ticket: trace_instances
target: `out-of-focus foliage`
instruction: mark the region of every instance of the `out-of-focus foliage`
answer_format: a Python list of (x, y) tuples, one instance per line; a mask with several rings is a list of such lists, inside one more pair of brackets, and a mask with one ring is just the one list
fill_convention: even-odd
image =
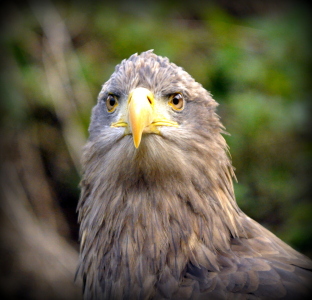
[(104, 81), (109, 78), (116, 64), (133, 53), (153, 49), (156, 54), (167, 57), (173, 62), (181, 66), (213, 94), (214, 98), (220, 103), (219, 114), (230, 135), (225, 137), (229, 145), (238, 181), (235, 185), (237, 200), (243, 211), (267, 227), (298, 250), (312, 256), (312, 207), (310, 191), (311, 179), (311, 125), (309, 113), (311, 109), (309, 26), (309, 15), (305, 6), (284, 1), (231, 1), (208, 2), (194, 1), (193, 6), (185, 6), (179, 1), (140, 2), (126, 1), (111, 5), (98, 2), (30, 2), (18, 5), (10, 1), (2, 17), (1, 43), (2, 47), (1, 70), (1, 133), (4, 138), (5, 160), (15, 170), (29, 203), (39, 220), (49, 223), (57, 232), (76, 248), (78, 232), (75, 209), (79, 196), (79, 159), (82, 147), (86, 139), (91, 109)]

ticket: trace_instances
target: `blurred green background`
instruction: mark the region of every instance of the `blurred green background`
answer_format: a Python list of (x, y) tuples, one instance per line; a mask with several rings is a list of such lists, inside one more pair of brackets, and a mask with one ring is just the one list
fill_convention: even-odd
[[(156, 54), (167, 57), (173, 62), (181, 66), (208, 90), (220, 104), (218, 112), (229, 134), (225, 137), (229, 145), (238, 181), (235, 185), (237, 201), (242, 210), (299, 251), (312, 257), (311, 163), (312, 159), (311, 128), (311, 57), (309, 9), (306, 5), (287, 1), (195, 1), (190, 6), (178, 1), (120, 1), (116, 4), (104, 4), (97, 1), (40, 2), (26, 1), (22, 4), (12, 1), (3, 8), (1, 19), (1, 153), (2, 160), (1, 191), (2, 238), (1, 249), (2, 283), (7, 294), (15, 294), (35, 299), (37, 290), (63, 293), (64, 288), (56, 289), (72, 279), (76, 264), (78, 245), (78, 230), (76, 208), (79, 197), (80, 159), (81, 149), (86, 140), (90, 114), (102, 85), (112, 73), (116, 64), (134, 53), (153, 49)], [(74, 287), (66, 299), (75, 294)], [(24, 260), (31, 260), (28, 266)]]

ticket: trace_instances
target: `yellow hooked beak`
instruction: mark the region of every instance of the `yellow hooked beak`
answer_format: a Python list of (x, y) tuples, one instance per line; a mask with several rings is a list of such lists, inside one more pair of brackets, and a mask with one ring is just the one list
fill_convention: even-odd
[(140, 87), (131, 91), (128, 98), (127, 109), (127, 117), (128, 123), (121, 120), (112, 124), (111, 127), (130, 127), (130, 132), (133, 136), (133, 140), (135, 148), (139, 147), (143, 133), (154, 133), (158, 134), (160, 133), (157, 126), (171, 126), (178, 127), (178, 123), (169, 120), (160, 115), (156, 112), (155, 107), (155, 101), (154, 96), (151, 91), (145, 88)]
[(134, 145), (137, 149), (139, 147), (144, 129), (148, 127), (153, 121), (153, 115), (154, 97), (152, 93), (148, 89), (142, 88), (135, 88), (130, 94), (128, 100), (128, 117), (129, 123), (133, 137)]

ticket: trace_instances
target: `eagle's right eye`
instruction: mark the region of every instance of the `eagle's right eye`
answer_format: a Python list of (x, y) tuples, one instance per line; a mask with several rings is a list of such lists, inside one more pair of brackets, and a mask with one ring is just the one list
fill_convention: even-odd
[(106, 103), (107, 111), (110, 113), (114, 112), (118, 104), (118, 101), (116, 96), (112, 94), (109, 94), (107, 98), (106, 99)]

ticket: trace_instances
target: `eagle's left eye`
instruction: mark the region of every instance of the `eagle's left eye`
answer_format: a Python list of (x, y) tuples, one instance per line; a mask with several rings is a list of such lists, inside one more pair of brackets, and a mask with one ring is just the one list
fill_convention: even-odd
[(175, 110), (180, 111), (184, 108), (184, 101), (183, 96), (179, 93), (175, 93), (169, 97), (169, 102), (168, 102), (171, 107)]
[(107, 111), (110, 113), (112, 113), (116, 108), (118, 104), (118, 101), (116, 96), (111, 94), (110, 93), (106, 99), (106, 103)]

